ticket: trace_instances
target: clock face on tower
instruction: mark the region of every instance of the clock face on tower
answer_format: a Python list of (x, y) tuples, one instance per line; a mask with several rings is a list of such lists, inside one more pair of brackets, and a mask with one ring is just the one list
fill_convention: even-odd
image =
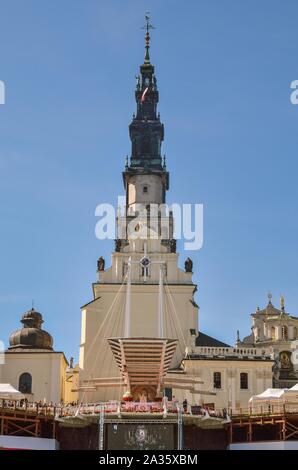
[(146, 268), (150, 265), (150, 261), (147, 257), (143, 257), (140, 261), (140, 265), (145, 268)]

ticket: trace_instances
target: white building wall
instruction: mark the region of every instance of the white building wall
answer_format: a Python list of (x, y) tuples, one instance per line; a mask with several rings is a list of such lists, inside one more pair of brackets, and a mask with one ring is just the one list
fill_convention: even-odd
[(1, 382), (10, 384), (17, 389), (19, 388), (19, 379), (21, 374), (27, 372), (31, 374), (32, 378), (32, 394), (27, 395), (28, 401), (42, 401), (58, 403), (64, 398), (64, 386), (66, 363), (63, 353), (55, 352), (38, 352), (34, 349), (33, 352), (10, 352), (5, 354), (5, 364), (0, 365)]

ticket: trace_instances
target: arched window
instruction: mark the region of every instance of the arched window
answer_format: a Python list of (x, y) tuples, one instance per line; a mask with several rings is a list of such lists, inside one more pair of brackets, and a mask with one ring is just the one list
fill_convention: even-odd
[(221, 389), (221, 372), (214, 372), (213, 376), (214, 386), (215, 389)]
[(240, 389), (243, 390), (248, 389), (248, 374), (243, 372), (241, 373), (240, 374)]
[(293, 338), (294, 340), (297, 339), (297, 327), (294, 327), (293, 330)]
[(31, 394), (32, 392), (32, 377), (30, 373), (23, 373), (20, 375), (19, 382), (19, 391), (22, 393), (27, 394)]
[(272, 340), (275, 340), (276, 339), (276, 335), (275, 328), (273, 325), (271, 328), (271, 336)]

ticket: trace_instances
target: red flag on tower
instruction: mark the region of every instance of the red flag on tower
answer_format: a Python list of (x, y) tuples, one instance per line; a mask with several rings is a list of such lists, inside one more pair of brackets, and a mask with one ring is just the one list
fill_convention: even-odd
[(145, 100), (146, 94), (148, 90), (148, 86), (144, 91), (141, 98), (141, 99), (142, 104)]

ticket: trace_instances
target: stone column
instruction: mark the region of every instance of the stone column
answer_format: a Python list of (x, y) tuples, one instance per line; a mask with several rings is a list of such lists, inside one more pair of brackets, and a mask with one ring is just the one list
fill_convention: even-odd
[(288, 338), (289, 340), (293, 340), (295, 339), (294, 336), (294, 329), (293, 325), (289, 325), (291, 326), (288, 326)]
[(232, 369), (228, 369), (227, 373), (228, 391), (229, 397), (228, 399), (231, 405), (232, 410), (235, 411), (236, 407), (236, 374), (235, 370)]
[(276, 338), (277, 340), (281, 340), (282, 338), (282, 326), (280, 325), (279, 324), (276, 328)]
[(268, 327), (266, 323), (264, 321), (263, 328), (263, 335), (264, 339), (269, 339), (267, 338), (271, 336), (269, 335), (268, 334)]

